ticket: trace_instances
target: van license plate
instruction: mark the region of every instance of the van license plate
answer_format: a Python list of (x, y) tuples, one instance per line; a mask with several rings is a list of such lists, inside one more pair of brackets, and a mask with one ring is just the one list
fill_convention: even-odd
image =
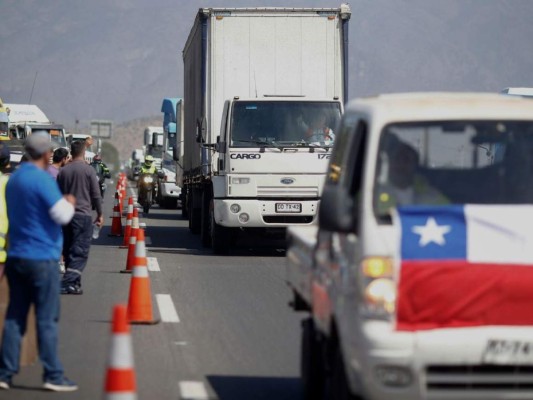
[(486, 364), (497, 364), (501, 365), (514, 364), (533, 364), (533, 342), (525, 341), (499, 340), (489, 340), (484, 352), (482, 361)]
[(302, 209), (302, 204), (300, 203), (276, 203), (275, 206), (275, 211), (278, 213), (301, 213)]

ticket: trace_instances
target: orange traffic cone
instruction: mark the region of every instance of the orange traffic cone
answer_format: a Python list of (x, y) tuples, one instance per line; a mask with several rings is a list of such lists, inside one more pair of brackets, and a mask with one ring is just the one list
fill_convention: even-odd
[(112, 336), (110, 352), (107, 368), (105, 384), (105, 392), (107, 400), (119, 399), (124, 400), (136, 400), (136, 383), (133, 359), (132, 342), (131, 343), (130, 328), (127, 319), (127, 308), (123, 305), (116, 305), (113, 310), (113, 315)]
[(115, 194), (115, 199), (113, 211), (112, 221), (111, 232), (108, 236), (122, 236), (122, 230), (121, 215), (119, 209), (119, 195), (117, 191)]
[(124, 270), (120, 271), (122, 273), (131, 273), (133, 269), (134, 263), (136, 242), (136, 238), (139, 227), (138, 210), (134, 208), (133, 214), (132, 225), (131, 227), (129, 240), (126, 267)]
[(137, 231), (135, 247), (135, 251), (133, 261), (133, 268), (138, 266), (142, 266), (147, 267), (146, 249), (145, 242), (145, 233), (144, 229), (140, 228)]
[(139, 244), (137, 248), (135, 260), (137, 265), (133, 268), (132, 280), (131, 278), (128, 306), (128, 318), (131, 324), (155, 324), (160, 321), (153, 318), (152, 304), (150, 282), (146, 259), (144, 243), (144, 231), (139, 228), (137, 239)]
[(127, 217), (125, 230), (124, 235), (124, 240), (122, 246), (119, 247), (123, 248), (127, 248), (129, 243), (129, 239), (131, 232), (132, 223), (133, 215), (133, 200), (131, 196), (129, 199), (127, 213)]

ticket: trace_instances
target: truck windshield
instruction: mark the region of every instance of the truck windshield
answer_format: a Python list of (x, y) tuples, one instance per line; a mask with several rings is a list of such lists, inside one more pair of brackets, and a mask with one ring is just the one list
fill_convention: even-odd
[(53, 129), (49, 130), (50, 137), (55, 146), (62, 147), (67, 147), (67, 145), (65, 137), (63, 130), (57, 129)]
[(339, 102), (272, 101), (239, 101), (234, 104), (230, 142), (232, 147), (275, 147), (279, 145), (288, 146), (332, 146), (335, 139), (335, 129), (341, 117), (341, 111)]
[(163, 148), (162, 146), (152, 147), (154, 146), (149, 146), (147, 150), (147, 153), (155, 158), (157, 158), (161, 159), (163, 156)]
[(388, 125), (382, 132), (378, 154), (376, 176), (374, 188), (374, 210), (377, 216), (389, 219), (391, 209), (400, 205), (490, 204), (516, 204), (533, 203), (533, 121), (449, 121), (443, 122), (401, 123)]
[(6, 122), (0, 122), (0, 137), (8, 137), (8, 123)]

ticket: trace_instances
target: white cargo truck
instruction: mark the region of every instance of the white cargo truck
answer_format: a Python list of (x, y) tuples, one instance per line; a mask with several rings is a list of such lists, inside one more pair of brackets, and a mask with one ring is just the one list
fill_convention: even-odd
[(12, 140), (23, 140), (34, 131), (46, 131), (50, 136), (51, 141), (58, 147), (67, 147), (65, 131), (63, 125), (52, 123), (42, 110), (37, 105), (23, 104), (4, 104), (8, 111), (9, 125), (9, 132)]
[(351, 14), (349, 6), (344, 4), (338, 8), (200, 8), (183, 52), (184, 68), (184, 194), (190, 228), (193, 233), (200, 233), (203, 245), (212, 247), (215, 253), (226, 252), (239, 230), (280, 233), (289, 225), (308, 225), (315, 222), (327, 164), (335, 137), (335, 131), (347, 93), (347, 28)]

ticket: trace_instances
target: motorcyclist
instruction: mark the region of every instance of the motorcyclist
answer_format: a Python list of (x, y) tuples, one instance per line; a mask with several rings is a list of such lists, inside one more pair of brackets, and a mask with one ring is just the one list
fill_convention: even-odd
[[(143, 182), (142, 177), (146, 175), (151, 175), (156, 183), (157, 181), (159, 173), (156, 167), (154, 161), (154, 157), (151, 155), (147, 155), (145, 158), (143, 163), (140, 168), (140, 178), (142, 178), (138, 180), (138, 188), (141, 189)], [(140, 203), (144, 199), (145, 191), (139, 190), (139, 197)], [(152, 198), (155, 199), (157, 195), (157, 187), (158, 187), (157, 183), (153, 185), (154, 192)]]
[(93, 160), (90, 165), (95, 169), (99, 182), (102, 198), (104, 194), (106, 186), (105, 184), (105, 180), (111, 178), (110, 170), (105, 163), (103, 163), (101, 155), (98, 154), (93, 157)]

